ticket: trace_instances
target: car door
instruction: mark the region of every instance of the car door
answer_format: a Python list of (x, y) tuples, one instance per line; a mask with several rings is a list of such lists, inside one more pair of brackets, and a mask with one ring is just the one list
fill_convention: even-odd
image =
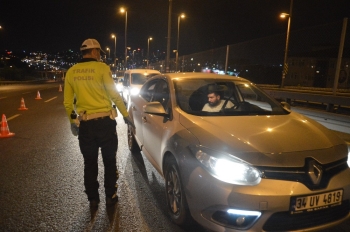
[(129, 111), (131, 111), (132, 117), (134, 121), (135, 127), (135, 138), (138, 142), (139, 144), (143, 145), (144, 140), (143, 137), (143, 106), (149, 102), (151, 102), (154, 92), (156, 87), (157, 81), (151, 81), (147, 83), (141, 88), (140, 94), (136, 96), (132, 96), (131, 98)]
[(129, 99), (129, 95), (130, 81), (130, 74), (131, 73), (127, 72), (125, 74), (124, 72), (123, 87), (123, 99), (124, 103), (127, 103)]
[[(151, 158), (150, 160), (155, 167), (160, 171), (162, 162), (162, 157), (161, 153), (165, 145), (166, 138), (168, 138), (170, 133), (171, 123), (172, 121), (167, 118), (163, 116), (160, 116), (144, 113), (142, 115), (143, 128), (144, 150), (148, 153)], [(150, 102), (154, 102), (157, 101), (161, 103), (166, 111), (169, 112), (170, 108), (170, 96), (168, 84), (164, 79), (158, 79), (157, 84)]]

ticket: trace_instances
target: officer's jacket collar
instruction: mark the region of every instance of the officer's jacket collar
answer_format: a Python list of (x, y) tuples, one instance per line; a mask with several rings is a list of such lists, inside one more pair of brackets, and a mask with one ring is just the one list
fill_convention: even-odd
[(78, 63), (88, 62), (93, 61), (98, 61), (96, 59), (92, 58), (82, 58)]

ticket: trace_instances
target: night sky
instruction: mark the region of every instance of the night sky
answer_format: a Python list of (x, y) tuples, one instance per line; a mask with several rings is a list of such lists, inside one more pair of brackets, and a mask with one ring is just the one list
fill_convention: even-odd
[[(108, 46), (114, 51), (114, 41), (111, 37), (112, 32), (117, 34), (117, 53), (123, 55), (125, 15), (118, 12), (120, 7), (125, 6), (128, 12), (127, 45), (133, 49), (139, 48), (147, 50), (147, 40), (149, 36), (154, 37), (150, 44), (150, 51), (158, 50), (166, 52), (169, 0), (164, 0), (30, 0), (0, 0), (0, 47), (1, 51), (7, 50), (18, 51), (22, 50), (29, 51), (60, 52), (70, 49), (77, 51), (85, 38), (96, 38), (104, 49)], [(289, 12), (290, 0), (173, 0), (172, 9), (172, 43), (171, 50), (176, 49), (177, 27), (177, 18), (180, 13), (186, 13), (186, 18), (180, 22), (180, 55), (183, 55), (273, 35), (286, 33), (287, 21), (279, 18), (280, 12)], [(294, 0), (291, 33), (295, 30), (342, 20), (350, 15), (350, 0)]]

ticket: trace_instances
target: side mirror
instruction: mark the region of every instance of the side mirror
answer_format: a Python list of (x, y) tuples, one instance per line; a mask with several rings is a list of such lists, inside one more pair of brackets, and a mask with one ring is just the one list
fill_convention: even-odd
[(165, 117), (169, 117), (170, 115), (167, 113), (166, 112), (164, 108), (160, 102), (150, 102), (143, 106), (143, 112), (145, 113), (152, 114)]
[(281, 102), (282, 107), (289, 111), (291, 111), (291, 107), (289, 103), (285, 102)]

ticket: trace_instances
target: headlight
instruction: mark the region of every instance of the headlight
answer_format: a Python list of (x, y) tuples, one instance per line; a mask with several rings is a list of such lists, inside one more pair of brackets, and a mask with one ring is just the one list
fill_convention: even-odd
[(123, 86), (121, 84), (117, 84), (116, 87), (118, 92), (121, 92), (123, 90)]
[(138, 88), (132, 88), (130, 92), (131, 95), (137, 95), (139, 93), (140, 89)]
[(196, 149), (195, 156), (199, 162), (201, 162), (206, 169), (215, 177), (220, 180), (228, 183), (240, 185), (256, 185), (260, 183), (261, 179), (261, 172), (257, 169), (245, 162), (228, 154), (224, 155), (220, 153), (215, 153), (215, 152), (203, 147), (197, 147)]

